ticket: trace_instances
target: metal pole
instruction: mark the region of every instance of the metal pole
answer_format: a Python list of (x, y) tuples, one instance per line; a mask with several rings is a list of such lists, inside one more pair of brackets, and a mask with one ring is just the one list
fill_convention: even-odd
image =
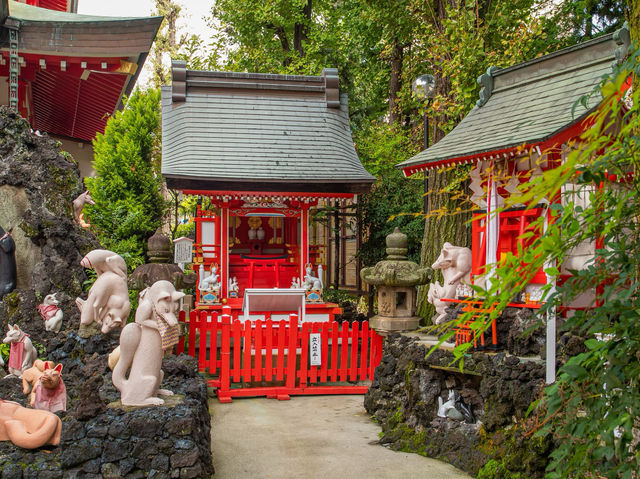
[[(423, 207), (425, 216), (429, 210), (428, 201), (428, 193), (429, 189), (428, 178), (428, 170), (425, 169), (423, 175), (424, 173), (424, 207)], [(429, 148), (429, 124), (427, 111), (425, 108), (424, 117), (424, 140), (423, 142), (425, 150)]]

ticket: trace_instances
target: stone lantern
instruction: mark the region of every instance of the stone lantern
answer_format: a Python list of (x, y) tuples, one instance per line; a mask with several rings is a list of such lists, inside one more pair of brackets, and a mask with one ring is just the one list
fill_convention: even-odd
[(415, 316), (416, 306), (416, 286), (426, 284), (431, 280), (432, 268), (421, 268), (416, 263), (407, 260), (408, 243), (407, 236), (396, 227), (393, 233), (386, 237), (386, 245), (387, 259), (379, 262), (373, 267), (362, 269), (360, 273), (361, 278), (365, 283), (377, 286), (378, 302), (378, 314), (369, 320), (371, 327), (381, 333), (415, 330), (418, 326), (420, 317)]
[(129, 278), (129, 288), (137, 290), (142, 290), (161, 280), (166, 280), (172, 283), (176, 289), (184, 289), (194, 287), (197, 281), (197, 275), (193, 273), (189, 274), (185, 274), (178, 265), (168, 263), (171, 256), (171, 242), (168, 237), (158, 232), (147, 241), (147, 255), (149, 263), (137, 267)]

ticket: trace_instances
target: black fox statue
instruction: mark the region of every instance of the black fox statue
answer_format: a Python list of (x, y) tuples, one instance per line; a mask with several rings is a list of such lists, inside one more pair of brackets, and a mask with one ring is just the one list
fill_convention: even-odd
[(15, 289), (17, 280), (15, 253), (15, 243), (9, 232), (6, 232), (0, 225), (0, 299)]

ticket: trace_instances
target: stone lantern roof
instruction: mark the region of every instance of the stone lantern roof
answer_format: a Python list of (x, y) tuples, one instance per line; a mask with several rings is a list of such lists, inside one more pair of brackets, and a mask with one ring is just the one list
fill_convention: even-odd
[(408, 244), (408, 237), (396, 227), (392, 233), (386, 237), (386, 247), (387, 256), (386, 260), (380, 261), (373, 267), (362, 269), (360, 273), (362, 279), (365, 283), (377, 286), (379, 285), (396, 286), (411, 286), (422, 285), (428, 283), (432, 273), (432, 269), (428, 267), (422, 268), (414, 262), (407, 260)]

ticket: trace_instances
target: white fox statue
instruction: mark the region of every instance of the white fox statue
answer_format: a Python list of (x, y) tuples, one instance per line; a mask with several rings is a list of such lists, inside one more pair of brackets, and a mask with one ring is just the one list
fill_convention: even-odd
[(116, 327), (122, 327), (128, 318), (131, 307), (128, 294), (127, 279), (127, 268), (124, 259), (112, 251), (106, 250), (93, 250), (81, 260), (81, 265), (86, 268), (94, 269), (98, 277), (89, 291), (87, 301), (77, 297), (76, 303), (81, 313), (81, 328), (95, 322), (101, 326), (101, 331), (104, 335)]
[(27, 334), (20, 329), (18, 325), (10, 325), (9, 323), (7, 334), (2, 342), (10, 344), (10, 353), (8, 365), (9, 374), (22, 378), (22, 372), (31, 367), (37, 358), (37, 352)]
[[(122, 405), (135, 406), (161, 405), (165, 402), (157, 395), (173, 395), (171, 391), (159, 389), (164, 375), (161, 368), (164, 351), (171, 349), (178, 342), (178, 321), (176, 313), (179, 307), (179, 301), (185, 294), (177, 291), (169, 281), (158, 281), (141, 293), (139, 305), (135, 317), (135, 322), (125, 326), (120, 335), (120, 356), (113, 370), (112, 379), (114, 386), (120, 391)], [(128, 379), (125, 373), (130, 369)]]

